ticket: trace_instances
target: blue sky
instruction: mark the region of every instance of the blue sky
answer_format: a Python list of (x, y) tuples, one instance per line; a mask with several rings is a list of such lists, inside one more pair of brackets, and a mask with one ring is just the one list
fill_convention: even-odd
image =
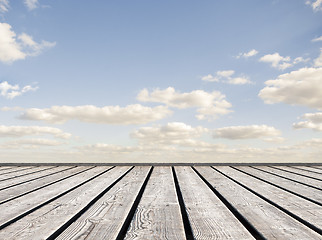
[(0, 157), (2, 162), (322, 162), (322, 0), (211, 1), (98, 1), (0, 0)]

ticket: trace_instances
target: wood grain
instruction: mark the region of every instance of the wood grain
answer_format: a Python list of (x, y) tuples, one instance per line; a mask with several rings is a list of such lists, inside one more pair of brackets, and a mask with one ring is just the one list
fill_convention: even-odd
[(40, 168), (38, 167), (22, 167), (18, 169), (13, 171), (7, 170), (10, 172), (1, 173), (0, 176), (0, 181), (2, 181), (16, 177), (22, 176), (22, 175), (26, 174), (31, 173), (38, 170)]
[(4, 181), (0, 182), (0, 190), (2, 190), (4, 188), (9, 188), (12, 186), (20, 185), (29, 182), (34, 180), (32, 179), (38, 180), (38, 178), (43, 177), (45, 177), (50, 174), (57, 173), (65, 169), (71, 168), (73, 167), (62, 166), (60, 167), (50, 168), (50, 169), (40, 172), (33, 174), (28, 175), (21, 177), (12, 179), (8, 181)]
[[(0, 205), (1, 218), (0, 219), (0, 225), (1, 225), (20, 215), (25, 212), (50, 199), (78, 184), (94, 175), (99, 173), (99, 172), (103, 171), (103, 168), (93, 168), (89, 170), (54, 184), (31, 193), (20, 198), (15, 199), (4, 204)], [(91, 167), (79, 167), (80, 171), (81, 169), (88, 169)]]
[(303, 196), (313, 200), (321, 204), (322, 206), (322, 192), (319, 190), (310, 188), (310, 187), (285, 179), (257, 170), (253, 168), (247, 167), (235, 167), (233, 168), (239, 169), (248, 173), (254, 176), (281, 187), (285, 189), (289, 190), (295, 193)]
[(179, 205), (177, 198), (172, 174), (171, 167), (156, 167), (153, 172), (150, 178), (138, 207), (132, 221), (129, 229), (125, 238), (126, 240), (143, 239), (163, 239), (180, 240), (186, 239)]
[[(7, 227), (6, 231), (0, 232), (0, 239), (9, 239), (13, 238), (18, 239), (31, 239), (35, 240), (48, 238), (54, 232), (64, 224), (89, 203), (94, 198), (126, 171), (130, 168), (128, 167), (116, 167), (85, 184), (60, 198), (48, 204), (29, 215)], [(100, 167), (102, 171), (108, 169), (110, 167)]]
[(108, 192), (97, 202), (76, 221), (64, 231), (61, 235), (57, 237), (57, 240), (68, 239), (84, 239), (88, 240), (93, 239), (115, 239), (119, 232), (140, 189), (149, 171), (150, 167), (146, 166), (141, 167), (136, 167)]
[(289, 239), (291, 240), (296, 239), (300, 240), (305, 239), (319, 239), (320, 235), (305, 226), (273, 206), (224, 176), (209, 167), (195, 167), (212, 185), (218, 192), (222, 194), (225, 199), (231, 203), (234, 207), (238, 211), (267, 239), (274, 239), (278, 236), (283, 236), (283, 239)]
[(250, 233), (246, 229), (237, 219), (225, 206), (210, 189), (197, 175), (190, 167), (175, 167), (180, 187), (190, 222), (193, 233), (195, 239), (254, 239)]
[(321, 174), (310, 172), (303, 170), (299, 169), (286, 166), (279, 166), (277, 167), (273, 167), (276, 168), (281, 169), (289, 171), (293, 173), (299, 174), (303, 176), (308, 176), (306, 177), (318, 179), (322, 182), (322, 179)]
[(298, 175), (288, 172), (286, 172), (276, 168), (274, 168), (263, 166), (258, 167), (256, 166), (255, 168), (261, 169), (275, 174), (289, 178), (306, 184), (322, 189), (322, 182), (317, 180), (313, 179)]
[(322, 229), (322, 207), (303, 199), (299, 197), (256, 179), (250, 179), (247, 175), (229, 167), (214, 167), (217, 169), (241, 183), (275, 203), (292, 213), (306, 221), (316, 227)]

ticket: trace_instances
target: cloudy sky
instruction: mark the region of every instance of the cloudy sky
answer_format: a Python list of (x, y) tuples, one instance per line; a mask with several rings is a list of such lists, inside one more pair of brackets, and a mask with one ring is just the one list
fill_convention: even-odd
[(0, 162), (322, 162), (322, 0), (272, 0), (182, 1), (158, 1), (144, 0), (130, 1), (0, 0)]

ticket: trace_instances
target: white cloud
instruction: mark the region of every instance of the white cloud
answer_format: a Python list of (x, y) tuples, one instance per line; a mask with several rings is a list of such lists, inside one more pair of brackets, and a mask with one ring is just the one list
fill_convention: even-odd
[(304, 143), (299, 144), (301, 147), (314, 148), (322, 149), (322, 139), (314, 138), (313, 139), (306, 141), (302, 142)]
[(83, 122), (87, 122), (105, 124), (123, 125), (138, 124), (143, 124), (154, 121), (162, 119), (166, 117), (172, 113), (166, 106), (159, 106), (152, 108), (143, 106), (139, 104), (129, 105), (123, 108), (118, 106), (113, 106), (97, 107), (92, 105), (74, 106), (54, 106), (50, 108), (41, 109), (35, 108), (27, 109), (20, 117), (21, 119), (34, 120), (41, 120), (49, 123), (60, 124), (65, 123), (66, 121), (75, 119)]
[(9, 1), (7, 0), (0, 0), (0, 13), (4, 13), (8, 11), (9, 7)]
[(9, 141), (4, 143), (0, 145), (0, 149), (17, 149), (21, 148), (28, 149), (35, 149), (41, 147), (48, 147), (59, 146), (64, 144), (64, 142), (59, 141), (55, 140), (38, 138), (37, 139), (31, 138), (33, 139), (21, 139), (13, 141)]
[(188, 143), (194, 142), (194, 139), (201, 137), (202, 134), (208, 132), (208, 129), (204, 128), (200, 126), (195, 128), (191, 127), (191, 126), (181, 122), (171, 122), (166, 125), (162, 126), (147, 127), (143, 127), (131, 133), (131, 137), (137, 139), (145, 144), (156, 144), (169, 145), (173, 144), (184, 145)]
[(314, 60), (314, 65), (317, 67), (322, 67), (322, 48), (320, 49), (320, 53), (319, 57)]
[(281, 102), (294, 105), (303, 105), (309, 107), (318, 109), (322, 109), (322, 83), (322, 68), (303, 68), (298, 70), (278, 76), (278, 78), (274, 80), (269, 80), (265, 82), (266, 85), (267, 86), (260, 91), (259, 95), (267, 104), (271, 104)]
[(36, 56), (45, 50), (55, 46), (56, 42), (51, 42), (43, 41), (40, 43), (35, 42), (31, 36), (25, 33), (20, 34), (17, 38), (16, 32), (12, 31), (10, 24), (5, 23), (0, 23), (0, 61), (7, 63), (11, 63), (15, 61), (24, 59), (28, 56)]
[(123, 146), (110, 144), (100, 143), (96, 143), (98, 144), (93, 144), (82, 146), (78, 148), (79, 150), (92, 153), (95, 152), (111, 154), (120, 153), (131, 153), (138, 150), (138, 147), (127, 146)]
[(27, 55), (30, 56), (36, 56), (38, 55), (46, 49), (48, 49), (53, 47), (57, 44), (55, 42), (41, 41), (41, 43), (36, 43), (31, 36), (25, 33), (22, 33), (22, 34), (18, 36), (18, 38), (21, 42), (21, 44), (24, 48)]
[(282, 70), (286, 69), (287, 68), (292, 66), (292, 64), (290, 62), (290, 57), (283, 57), (278, 54), (280, 53), (275, 53), (273, 54), (268, 54), (260, 58), (259, 62), (264, 62), (271, 63), (272, 67)]
[(233, 70), (225, 70), (223, 71), (217, 71), (217, 76), (225, 78), (229, 78), (236, 72)]
[(216, 138), (221, 138), (234, 139), (232, 140), (239, 139), (254, 139), (265, 137), (273, 137), (278, 136), (280, 135), (280, 131), (279, 131), (273, 127), (265, 125), (251, 125), (247, 126), (233, 126), (221, 128), (214, 130), (214, 135), (212, 135)]
[(242, 85), (251, 83), (251, 82), (248, 78), (244, 77), (234, 77), (236, 78), (232, 78), (228, 79), (228, 83), (230, 84), (237, 85)]
[(226, 100), (224, 95), (217, 91), (209, 93), (202, 90), (196, 90), (191, 92), (185, 93), (176, 92), (174, 88), (168, 87), (167, 89), (163, 90), (156, 89), (150, 93), (147, 89), (144, 89), (138, 94), (137, 99), (143, 102), (152, 102), (163, 103), (171, 107), (182, 109), (196, 107), (199, 114), (195, 116), (200, 119), (216, 119), (220, 115), (224, 115), (230, 113), (231, 104)]
[(312, 129), (316, 131), (322, 131), (322, 112), (318, 112), (316, 113), (308, 113), (303, 115), (302, 118), (307, 120), (305, 121), (300, 122), (293, 124), (293, 126), (296, 130), (297, 129), (307, 128)]
[(211, 82), (217, 82), (220, 80), (218, 78), (210, 74), (207, 75), (202, 77), (201, 76), (201, 80)]
[(251, 82), (248, 78), (243, 76), (239, 77), (232, 77), (233, 74), (234, 76), (235, 71), (233, 70), (226, 70), (222, 71), (217, 71), (216, 76), (209, 74), (208, 75), (201, 78), (203, 81), (216, 82), (222, 81), (222, 82), (230, 84), (237, 85), (250, 84)]
[(28, 9), (28, 10), (32, 10), (38, 7), (38, 0), (24, 0), (24, 3)]
[(9, 24), (5, 23), (0, 23), (0, 61), (9, 63), (18, 60), (23, 59), (27, 56), (26, 55), (21, 49), (21, 47), (19, 43), (17, 43), (16, 38), (16, 33), (11, 30), (11, 26)]
[(318, 0), (312, 1), (309, 0), (307, 1), (306, 2), (307, 5), (311, 5), (312, 9), (315, 11), (322, 11), (322, 0)]
[(12, 85), (10, 84), (6, 81), (0, 83), (0, 95), (6, 98), (11, 99), (12, 99), (23, 94), (24, 93), (31, 91), (35, 91), (39, 88), (37, 87), (32, 87), (31, 85), (27, 85), (20, 89), (19, 85)]
[(10, 126), (0, 125), (0, 137), (19, 137), (37, 135), (44, 135), (46, 134), (51, 135), (57, 138), (60, 138), (67, 139), (71, 137), (71, 133), (66, 133), (61, 130), (57, 128), (48, 127), (36, 126)]
[(243, 53), (239, 53), (238, 57), (237, 55), (236, 58), (238, 59), (242, 57), (244, 58), (248, 58), (254, 56), (258, 54), (258, 51), (254, 49), (250, 50), (249, 52)]
[(322, 41), (322, 36), (312, 39), (312, 42), (315, 42)]
[(272, 67), (273, 67), (280, 70), (285, 70), (285, 69), (293, 66), (302, 62), (307, 62), (311, 59), (305, 59), (302, 57), (298, 57), (293, 60), (288, 56), (286, 57), (281, 57), (279, 53), (275, 53), (273, 54), (269, 54), (265, 55), (258, 60), (261, 62), (263, 62), (270, 63)]

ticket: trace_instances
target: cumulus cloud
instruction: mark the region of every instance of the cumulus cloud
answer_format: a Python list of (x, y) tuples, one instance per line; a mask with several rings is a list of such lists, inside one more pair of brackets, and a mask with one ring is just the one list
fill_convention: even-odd
[(247, 126), (233, 126), (221, 128), (214, 130), (214, 135), (212, 135), (216, 138), (224, 138), (236, 140), (237, 139), (254, 139), (266, 137), (275, 137), (280, 135), (280, 131), (276, 129), (273, 127), (265, 125), (251, 125)]
[(9, 7), (9, 1), (7, 0), (0, 0), (0, 13), (4, 13), (8, 11)]
[(148, 107), (143, 106), (139, 104), (129, 105), (123, 108), (118, 106), (113, 106), (97, 107), (92, 105), (74, 106), (54, 106), (50, 108), (41, 109), (35, 108), (27, 109), (20, 117), (21, 119), (34, 120), (39, 120), (44, 121), (49, 123), (60, 124), (65, 123), (66, 121), (75, 119), (84, 122), (107, 124), (119, 125), (142, 124), (162, 119), (166, 117), (172, 113), (166, 106)]
[(249, 52), (243, 53), (239, 53), (238, 57), (237, 55), (236, 58), (238, 59), (242, 57), (243, 58), (248, 58), (254, 56), (258, 54), (258, 51), (254, 49), (250, 50)]
[(10, 126), (0, 125), (0, 137), (20, 137), (36, 135), (51, 135), (57, 138), (67, 139), (71, 137), (71, 133), (66, 133), (61, 130), (57, 128), (48, 127), (36, 126)]
[(272, 54), (268, 54), (260, 58), (259, 62), (266, 62), (271, 64), (271, 66), (278, 69), (283, 70), (287, 68), (292, 66), (292, 64), (290, 62), (291, 58), (289, 57), (283, 57), (278, 54), (280, 53), (276, 53)]
[(298, 57), (293, 60), (288, 56), (286, 57), (281, 56), (279, 53), (275, 53), (273, 54), (269, 54), (265, 55), (258, 60), (261, 62), (263, 62), (270, 63), (272, 67), (273, 67), (280, 70), (285, 70), (285, 69), (293, 66), (296, 64), (309, 61), (309, 59), (305, 59), (302, 57)]
[(322, 11), (322, 0), (317, 0), (313, 1), (309, 0), (305, 2), (307, 3), (306, 4), (311, 6), (314, 11)]
[(11, 29), (11, 25), (4, 23), (0, 23), (0, 61), (7, 63), (11, 63), (15, 61), (24, 59), (28, 56), (36, 56), (45, 50), (55, 46), (56, 43), (54, 42), (43, 41), (40, 43), (35, 42), (31, 36), (25, 33), (23, 33), (17, 36), (15, 32)]
[(233, 70), (226, 70), (222, 71), (217, 71), (216, 75), (214, 76), (210, 74), (207, 75), (202, 77), (201, 80), (211, 82), (219, 82), (219, 81), (230, 84), (237, 85), (249, 84), (252, 82), (248, 79), (249, 78), (244, 76), (236, 77), (232, 77), (233, 74), (234, 76), (235, 71)]
[(259, 96), (263, 99), (265, 103), (270, 104), (281, 102), (294, 105), (301, 105), (306, 106), (311, 108), (322, 109), (322, 83), (322, 68), (303, 68), (298, 70), (278, 76), (278, 78), (274, 80), (269, 80), (265, 82), (266, 86), (259, 92)]
[(309, 140), (302, 142), (304, 143), (299, 144), (301, 147), (314, 148), (322, 149), (322, 139), (316, 138), (314, 138)]
[(64, 144), (64, 142), (59, 141), (55, 140), (38, 138), (33, 138), (31, 139), (21, 139), (13, 141), (9, 141), (4, 143), (0, 145), (0, 149), (17, 149), (21, 148), (28, 149), (33, 149), (41, 147), (48, 147), (59, 146)]
[(35, 91), (39, 88), (38, 87), (34, 87), (30, 85), (27, 85), (22, 88), (19, 87), (19, 85), (12, 85), (10, 84), (6, 81), (0, 83), (0, 95), (8, 99), (12, 99), (25, 93), (31, 91)]
[(120, 153), (130, 153), (134, 152), (138, 150), (138, 147), (114, 145), (115, 144), (96, 143), (98, 144), (93, 144), (82, 146), (77, 149), (80, 149), (81, 151), (92, 152), (98, 152), (111, 154)]
[(312, 129), (316, 131), (322, 131), (322, 112), (318, 112), (316, 113), (308, 113), (303, 115), (302, 118), (305, 119), (307, 120), (305, 121), (303, 121), (293, 124), (293, 126), (296, 130), (297, 129), (307, 128)]
[(202, 77), (201, 78), (202, 81), (213, 82), (219, 82), (219, 79), (216, 77), (210, 74), (207, 75)]
[(183, 145), (191, 143), (195, 141), (194, 139), (201, 137), (202, 134), (208, 132), (209, 130), (200, 126), (194, 128), (191, 126), (181, 122), (172, 122), (163, 126), (143, 127), (131, 133), (131, 137), (136, 139), (145, 144), (156, 144), (169, 145), (174, 144)]
[(142, 102), (152, 102), (163, 103), (168, 106), (183, 109), (189, 108), (196, 107), (199, 114), (195, 116), (200, 119), (215, 119), (219, 117), (217, 116), (228, 114), (232, 105), (225, 99), (225, 95), (222, 94), (218, 91), (214, 91), (210, 93), (206, 92), (202, 90), (196, 90), (191, 92), (185, 93), (176, 92), (175, 88), (169, 87), (163, 90), (157, 89), (150, 93), (147, 89), (144, 89), (138, 94), (137, 99)]
[(322, 41), (322, 36), (312, 39), (312, 42), (315, 42)]
[(33, 10), (38, 7), (38, 0), (24, 0), (24, 2), (25, 6), (29, 9), (27, 10)]

